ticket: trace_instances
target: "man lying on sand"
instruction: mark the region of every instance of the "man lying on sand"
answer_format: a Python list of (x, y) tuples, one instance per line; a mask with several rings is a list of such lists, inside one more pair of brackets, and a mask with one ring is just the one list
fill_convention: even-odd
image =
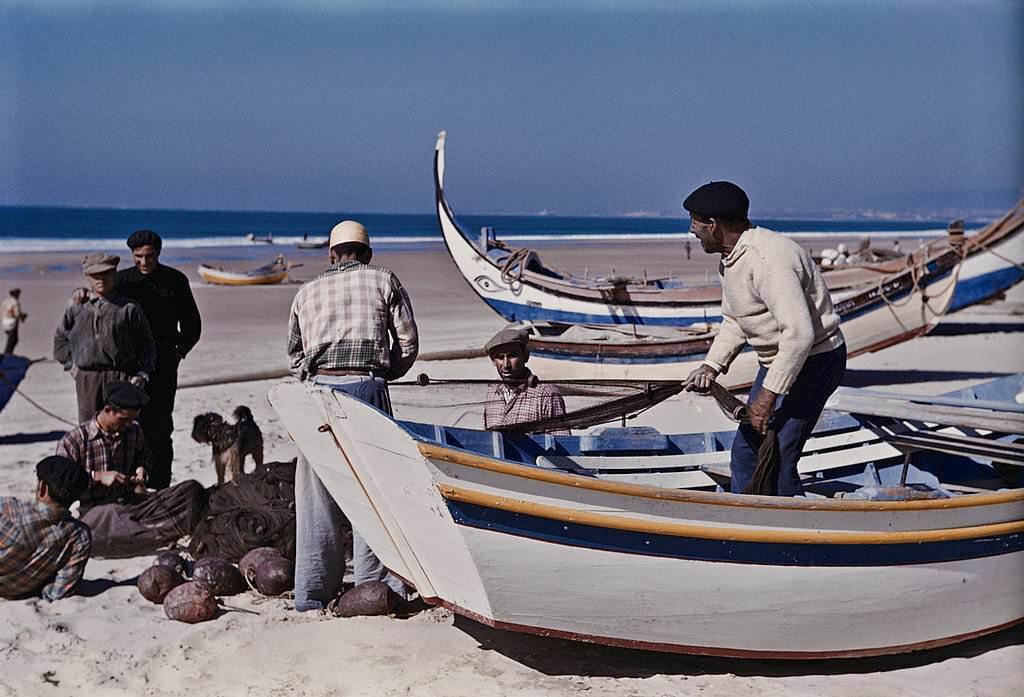
[(71, 517), (68, 509), (86, 490), (89, 484), (89, 476), (81, 466), (64, 457), (48, 456), (36, 464), (37, 485), (34, 502), (23, 502), (11, 497), (0, 498), (0, 597), (14, 599), (40, 595), (47, 600), (56, 600), (75, 593), (91, 551), (91, 536), (87, 526)]
[(92, 479), (87, 492), (82, 498), (80, 518), (92, 530), (94, 555), (104, 557), (126, 557), (147, 554), (191, 532), (205, 508), (207, 491), (196, 480), (187, 480), (169, 488), (153, 492), (146, 491), (150, 461), (142, 429), (135, 419), (149, 399), (143, 390), (126, 381), (115, 381), (104, 386), (104, 406), (96, 415), (66, 434), (58, 444), (56, 454), (69, 458), (84, 468)]

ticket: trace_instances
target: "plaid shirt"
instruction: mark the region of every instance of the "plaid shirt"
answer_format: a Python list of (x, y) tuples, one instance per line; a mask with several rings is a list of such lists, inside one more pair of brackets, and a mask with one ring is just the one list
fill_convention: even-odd
[(72, 518), (67, 509), (38, 501), (30, 503), (22, 502), (12, 497), (2, 497), (0, 501), (0, 598), (23, 598), (39, 593), (48, 600), (57, 600), (73, 593), (82, 577), (91, 549), (91, 533), (86, 525)]
[[(527, 378), (515, 388), (507, 401), (504, 393), (507, 389), (504, 383), (496, 383), (489, 386), (484, 411), (484, 429), (491, 430), (498, 426), (512, 425), (565, 414), (565, 403), (558, 389), (551, 384), (539, 383), (533, 387), (529, 386), (529, 371)], [(546, 432), (555, 435), (569, 435), (571, 431), (564, 429), (553, 429)]]
[[(138, 467), (143, 467), (148, 476), (150, 468), (150, 459), (142, 430), (137, 422), (132, 422), (119, 433), (111, 434), (102, 431), (95, 418), (69, 431), (58, 443), (55, 454), (66, 457), (83, 466), (90, 473), (115, 470), (130, 477)], [(127, 484), (117, 487), (106, 487), (94, 481), (82, 501), (83, 505), (92, 505), (108, 500), (130, 496), (135, 485)]]
[(411, 368), (418, 351), (418, 334), (409, 297), (394, 273), (383, 267), (362, 264), (356, 261), (345, 261), (332, 266), (324, 273), (301, 288), (294, 298), (290, 313), (288, 345), (291, 373), (304, 380), (322, 369), (367, 371), (390, 379), (401, 377)]

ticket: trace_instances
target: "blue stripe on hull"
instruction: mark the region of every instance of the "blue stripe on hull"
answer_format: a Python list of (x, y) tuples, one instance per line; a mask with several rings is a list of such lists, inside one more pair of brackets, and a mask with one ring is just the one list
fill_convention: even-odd
[[(676, 326), (686, 326), (697, 324), (721, 322), (721, 314), (713, 314), (689, 317), (676, 316), (664, 317), (648, 317), (640, 315), (625, 316), (609, 313), (603, 314), (596, 314), (569, 312), (491, 299), (483, 298), (492, 309), (508, 321), (549, 321), (576, 324), (586, 323), (595, 324), (626, 324)], [(630, 306), (624, 306), (627, 310)]]
[(569, 546), (630, 554), (702, 561), (779, 566), (886, 566), (939, 563), (1007, 554), (1024, 550), (1024, 534), (1019, 533), (955, 541), (885, 544), (856, 544), (850, 545), (747, 542), (693, 538), (619, 530), (550, 519), (462, 502), (445, 500), (456, 524)]
[(982, 301), (998, 293), (1006, 290), (1024, 280), (1024, 270), (1013, 267), (995, 271), (972, 278), (960, 280), (954, 293), (949, 312), (955, 311)]

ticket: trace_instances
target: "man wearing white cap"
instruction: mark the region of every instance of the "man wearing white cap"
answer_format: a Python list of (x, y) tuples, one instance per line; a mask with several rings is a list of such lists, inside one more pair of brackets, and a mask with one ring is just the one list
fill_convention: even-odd
[[(418, 334), (409, 297), (394, 273), (383, 267), (371, 264), (372, 250), (364, 225), (348, 219), (333, 227), (330, 237), (330, 268), (300, 289), (291, 305), (287, 351), (294, 376), (343, 391), (391, 414), (386, 381), (404, 376), (413, 365), (418, 351)], [(296, 542), (295, 607), (300, 611), (324, 608), (340, 587), (344, 570), (344, 551), (337, 532), (343, 524), (343, 515), (300, 451), (296, 471)], [(353, 564), (356, 584), (371, 581), (385, 581), (399, 596), (408, 596), (406, 584), (386, 570), (357, 531), (353, 529)]]

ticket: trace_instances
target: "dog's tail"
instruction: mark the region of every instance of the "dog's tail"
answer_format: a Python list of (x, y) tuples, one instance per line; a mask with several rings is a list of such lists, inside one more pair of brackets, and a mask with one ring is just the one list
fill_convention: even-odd
[(235, 408), (233, 412), (233, 416), (237, 424), (238, 423), (244, 421), (253, 421), (254, 419), (251, 411), (247, 406), (241, 405)]

